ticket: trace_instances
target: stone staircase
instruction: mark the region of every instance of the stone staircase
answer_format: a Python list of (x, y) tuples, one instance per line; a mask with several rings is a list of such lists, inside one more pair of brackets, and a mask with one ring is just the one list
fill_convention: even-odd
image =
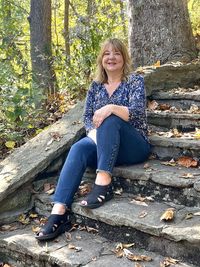
[[(200, 167), (186, 167), (178, 164), (178, 160), (182, 157), (194, 157), (197, 162), (200, 156), (200, 139), (194, 139), (194, 132), (196, 127), (200, 127), (200, 90), (198, 86), (193, 89), (188, 89), (188, 92), (183, 95), (183, 89), (175, 89), (164, 92), (155, 92), (151, 95), (150, 100), (155, 100), (158, 104), (162, 103), (171, 107), (177, 112), (155, 110), (148, 111), (148, 119), (150, 127), (150, 139), (153, 146), (153, 151), (154, 157), (145, 163), (132, 166), (128, 166), (116, 167), (114, 171), (114, 179), (113, 183), (115, 191), (115, 198), (98, 209), (90, 210), (81, 207), (79, 204), (80, 199), (76, 200), (73, 206), (73, 211), (77, 221), (79, 223), (97, 228), (100, 235), (105, 237), (114, 242), (136, 243), (138, 248), (142, 248), (155, 253), (158, 253), (163, 256), (168, 256), (200, 266), (199, 254), (200, 248)], [(36, 197), (35, 207), (38, 212), (47, 215), (50, 210), (46, 207), (49, 197), (45, 194), (41, 194)], [(174, 218), (168, 221), (160, 220), (161, 215), (168, 209), (173, 209), (174, 213)], [(95, 178), (95, 174), (89, 169), (84, 176), (84, 182), (89, 183)], [(179, 129), (179, 137), (174, 137), (168, 132), (174, 128)], [(190, 106), (197, 107), (195, 113), (190, 113)], [(154, 262), (155, 267), (163, 266)]]
[[(42, 243), (36, 241), (29, 225), (19, 227), (12, 231), (0, 231), (0, 266), (2, 261), (7, 261), (15, 267), (36, 266), (43, 267), (64, 266), (112, 267), (116, 266), (155, 267), (200, 267), (200, 239), (200, 167), (185, 167), (190, 165), (193, 159), (193, 164), (200, 160), (200, 139), (195, 139), (195, 128), (200, 128), (200, 87), (196, 87), (186, 89), (180, 88), (153, 90), (148, 94), (148, 101), (156, 101), (157, 108), (148, 109), (148, 119), (150, 131), (149, 137), (152, 144), (152, 156), (147, 162), (131, 166), (121, 166), (114, 169), (113, 177), (114, 199), (97, 209), (91, 210), (83, 208), (79, 205), (81, 198), (77, 195), (72, 208), (77, 229), (69, 234), (64, 234), (55, 241)], [(43, 180), (35, 180), (33, 190), (34, 194), (33, 203), (34, 210), (42, 216), (48, 216), (51, 209), (51, 197), (43, 189), (43, 183), (56, 183), (57, 176), (52, 178), (47, 177)], [(118, 243), (134, 243), (133, 248), (128, 248), (133, 254), (150, 256), (153, 261), (131, 261), (127, 256), (127, 249), (123, 250), (123, 258), (118, 258), (113, 251)], [(95, 177), (94, 171), (89, 169), (84, 173), (83, 185), (92, 184)], [(172, 220), (160, 220), (166, 210), (175, 215)], [(77, 123), (72, 123), (73, 127), (78, 127)], [(169, 261), (165, 260), (171, 258), (177, 259)], [(184, 162), (185, 166), (180, 165)]]

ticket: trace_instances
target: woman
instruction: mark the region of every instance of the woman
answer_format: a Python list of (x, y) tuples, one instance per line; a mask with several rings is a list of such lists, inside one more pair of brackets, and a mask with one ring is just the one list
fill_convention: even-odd
[(96, 179), (92, 190), (86, 199), (79, 204), (87, 208), (98, 208), (113, 197), (112, 187), (111, 184), (113, 167), (117, 165), (128, 164), (134, 164), (142, 162), (146, 160), (150, 152), (150, 146), (147, 136), (147, 126), (145, 108), (145, 94), (143, 78), (139, 75), (131, 74), (130, 59), (127, 49), (120, 40), (115, 38), (104, 41), (97, 62), (97, 73), (95, 81), (93, 81), (87, 95), (85, 107), (84, 120), (87, 136), (73, 145), (70, 150), (61, 172), (54, 196), (54, 205), (50, 216), (47, 223), (41, 231), (37, 234), (36, 238), (40, 240), (48, 240), (56, 237), (70, 227), (70, 208), (75, 194), (80, 184), (83, 174), (87, 167), (91, 167), (96, 169)]

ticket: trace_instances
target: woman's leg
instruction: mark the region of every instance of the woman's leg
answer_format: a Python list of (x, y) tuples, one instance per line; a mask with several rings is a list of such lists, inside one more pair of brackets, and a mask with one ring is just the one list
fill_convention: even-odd
[(112, 174), (113, 168), (115, 165), (126, 164), (133, 164), (145, 161), (147, 159), (150, 152), (150, 145), (134, 127), (127, 122), (118, 117), (114, 115), (109, 116), (97, 130), (97, 171), (100, 173), (105, 172), (111, 176)]
[(73, 201), (73, 198), (81, 182), (83, 174), (88, 166), (95, 168), (97, 163), (96, 149), (96, 145), (92, 139), (88, 137), (86, 137), (76, 142), (78, 143), (73, 144), (69, 152), (66, 160), (61, 171), (60, 175), (54, 196), (54, 203), (66, 205), (69, 209)]
[(36, 238), (39, 240), (47, 240), (52, 239), (56, 237), (71, 227), (71, 222), (69, 209), (72, 203), (75, 194), (79, 186), (84, 172), (87, 167), (88, 166), (96, 168), (97, 159), (96, 154), (96, 145), (92, 139), (85, 137), (73, 145), (72, 146), (69, 152), (61, 172), (59, 179), (54, 196), (54, 205), (50, 216), (48, 219), (48, 221), (42, 229), (37, 233)]
[(82, 201), (82, 205), (91, 208), (96, 208), (102, 205), (106, 201), (112, 198), (112, 191), (110, 187), (112, 173), (114, 165), (125, 164), (132, 164), (142, 162), (146, 160), (149, 154), (150, 150), (150, 146), (148, 143), (134, 127), (120, 118), (114, 115), (108, 117), (97, 130), (97, 173), (94, 190), (89, 194), (88, 198), (84, 201)]

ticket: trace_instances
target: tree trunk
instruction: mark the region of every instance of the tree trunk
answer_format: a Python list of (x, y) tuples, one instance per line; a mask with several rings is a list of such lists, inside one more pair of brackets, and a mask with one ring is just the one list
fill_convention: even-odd
[(129, 40), (131, 56), (132, 56), (135, 67), (147, 65), (151, 65), (160, 60), (161, 64), (171, 61), (177, 60), (182, 61), (189, 61), (196, 57), (196, 51), (194, 39), (192, 33), (187, 6), (187, 0), (128, 0), (129, 30)]
[(66, 60), (69, 65), (70, 63), (70, 46), (69, 29), (69, 4), (70, 4), (69, 0), (65, 0), (65, 4), (64, 21), (64, 32), (65, 44)]
[(31, 8), (29, 20), (30, 24), (30, 31), (31, 51), (32, 73), (33, 83), (40, 91), (40, 95), (46, 94), (50, 94), (55, 93), (56, 89), (55, 83), (56, 79), (55, 74), (52, 68), (52, 61), (51, 38), (51, 0), (31, 0)]

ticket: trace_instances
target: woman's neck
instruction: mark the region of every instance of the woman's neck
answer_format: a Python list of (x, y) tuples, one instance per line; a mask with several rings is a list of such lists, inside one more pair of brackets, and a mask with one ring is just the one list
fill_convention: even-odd
[(121, 75), (122, 77), (121, 73), (117, 75), (115, 74), (111, 75), (113, 74), (108, 74), (108, 78), (107, 82), (108, 84), (117, 83), (121, 82)]

